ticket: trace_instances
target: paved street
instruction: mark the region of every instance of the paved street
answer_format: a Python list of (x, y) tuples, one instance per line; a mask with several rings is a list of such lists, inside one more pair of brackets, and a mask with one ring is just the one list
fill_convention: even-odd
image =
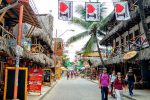
[[(66, 80), (66, 78), (64, 78), (60, 80), (57, 84), (46, 96), (43, 100), (101, 100), (100, 97), (100, 90), (99, 90), (97, 85), (96, 84), (84, 79), (79, 78), (77, 79), (70, 80)], [(109, 99), (110, 100), (115, 100), (110, 97), (109, 98)], [(126, 98), (125, 100), (127, 100)]]

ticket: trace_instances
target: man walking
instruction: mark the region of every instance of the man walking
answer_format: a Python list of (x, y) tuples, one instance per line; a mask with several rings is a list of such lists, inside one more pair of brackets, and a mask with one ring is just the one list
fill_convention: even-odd
[(101, 87), (101, 97), (102, 99), (100, 100), (108, 100), (108, 92), (109, 80), (110, 80), (108, 72), (107, 74), (107, 69), (105, 68), (103, 68), (103, 73), (99, 75), (99, 85), (98, 83), (99, 87), (100, 89)]
[(133, 74), (133, 69), (131, 68), (129, 68), (129, 70), (127, 74), (127, 77), (129, 89), (129, 95), (132, 96), (133, 96), (133, 93), (134, 83), (136, 79), (134, 72)]

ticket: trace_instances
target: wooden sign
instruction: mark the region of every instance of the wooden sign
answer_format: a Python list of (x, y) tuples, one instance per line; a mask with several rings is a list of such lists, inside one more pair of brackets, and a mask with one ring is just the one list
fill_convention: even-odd
[(28, 91), (33, 92), (40, 92), (41, 93), (42, 84), (43, 74), (43, 70), (42, 69), (32, 68), (31, 70), (30, 68), (29, 77), (29, 82), (28, 87)]
[(128, 60), (136, 56), (137, 55), (137, 51), (129, 51), (131, 52), (126, 52), (128, 53), (124, 54), (123, 58), (124, 60)]
[[(15, 73), (15, 67), (6, 67), (5, 74), (5, 78), (4, 91), (4, 95), (3, 100), (12, 100), (13, 98), (14, 87)], [(18, 93), (17, 98), (20, 100), (27, 100), (27, 80), (28, 72), (28, 68), (21, 68), (20, 66), (19, 71), (18, 86)]]
[(51, 69), (43, 69), (43, 84), (48, 84), (50, 87), (51, 83)]

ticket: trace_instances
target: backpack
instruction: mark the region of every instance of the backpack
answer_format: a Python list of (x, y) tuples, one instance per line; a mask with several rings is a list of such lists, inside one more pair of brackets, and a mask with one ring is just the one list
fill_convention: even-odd
[[(102, 75), (101, 73), (99, 77), (100, 79), (99, 78), (100, 82), (101, 84), (101, 79)], [(107, 72), (107, 76), (110, 78), (108, 73)], [(108, 81), (109, 83), (109, 78)]]

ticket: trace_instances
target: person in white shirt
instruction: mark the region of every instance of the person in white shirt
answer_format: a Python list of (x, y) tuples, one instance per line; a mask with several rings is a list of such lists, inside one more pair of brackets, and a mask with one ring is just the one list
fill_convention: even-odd
[(112, 74), (110, 76), (111, 88), (111, 96), (115, 98), (115, 96), (113, 92), (113, 88), (114, 82), (116, 78), (116, 74), (115, 71), (112, 71)]

